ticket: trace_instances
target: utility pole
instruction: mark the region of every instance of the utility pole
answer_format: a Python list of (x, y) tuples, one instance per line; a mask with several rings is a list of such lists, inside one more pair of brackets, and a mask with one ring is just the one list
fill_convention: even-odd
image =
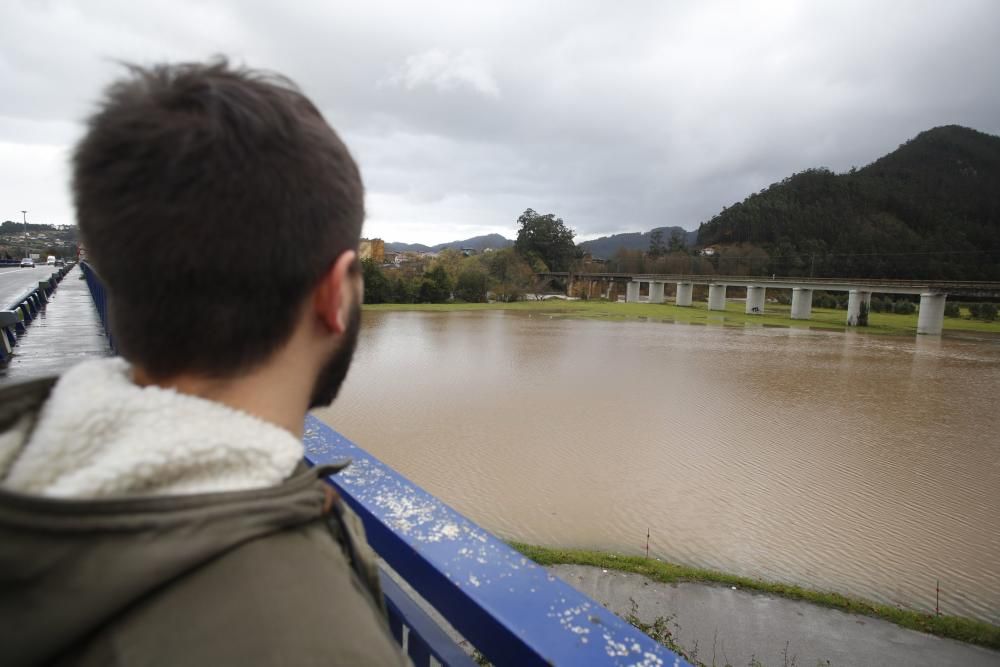
[(24, 225), (24, 244), (25, 258), (30, 257), (27, 245), (28, 234), (28, 230), (26, 220), (26, 210), (22, 210), (23, 221)]

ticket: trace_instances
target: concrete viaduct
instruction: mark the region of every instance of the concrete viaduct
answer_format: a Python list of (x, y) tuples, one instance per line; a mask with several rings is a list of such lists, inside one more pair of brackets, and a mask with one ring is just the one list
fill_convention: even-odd
[(708, 310), (725, 310), (727, 287), (746, 288), (746, 314), (763, 314), (766, 289), (792, 289), (791, 319), (807, 320), (811, 318), (813, 292), (817, 290), (849, 292), (846, 325), (857, 326), (862, 304), (869, 309), (872, 293), (920, 295), (917, 334), (939, 335), (943, 327), (944, 309), (947, 296), (977, 299), (983, 298), (1000, 299), (1000, 282), (922, 281), (875, 279), (852, 279), (787, 277), (623, 274), (619, 273), (582, 273), (551, 272), (537, 274), (542, 279), (561, 279), (566, 281), (568, 295), (580, 281), (589, 281), (588, 294), (610, 297), (613, 287), (625, 285), (626, 302), (639, 302), (642, 283), (648, 284), (648, 303), (663, 303), (666, 283), (676, 284), (676, 306), (692, 306), (694, 285), (708, 286)]

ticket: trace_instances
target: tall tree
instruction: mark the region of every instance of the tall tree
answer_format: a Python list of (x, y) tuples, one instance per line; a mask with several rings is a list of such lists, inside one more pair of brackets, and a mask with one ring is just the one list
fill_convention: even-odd
[(440, 251), (432, 263), (431, 267), (442, 266), (448, 275), (453, 284), (462, 270), (463, 264), (467, 258), (459, 251), (451, 248), (447, 248)]
[(686, 241), (683, 235), (679, 232), (675, 230), (671, 235), (667, 250), (672, 253), (675, 252), (686, 252)]
[(667, 248), (663, 240), (663, 229), (656, 229), (651, 232), (648, 254), (652, 259), (656, 259), (666, 254)]
[(459, 274), (455, 289), (455, 298), (468, 302), (485, 302), (487, 293), (487, 275), (484, 269), (470, 266), (466, 268)]
[(451, 295), (452, 283), (445, 269), (442, 265), (437, 265), (425, 274), (420, 284), (419, 295), (419, 301), (427, 303), (442, 303), (448, 301)]
[[(577, 251), (573, 239), (575, 235), (571, 229), (567, 228), (562, 219), (550, 213), (542, 215), (529, 208), (518, 219), (519, 228), (515, 246), (516, 250), (536, 268), (545, 268), (552, 271), (568, 271)], [(545, 267), (539, 267), (535, 260), (540, 260)]]
[(363, 271), (364, 285), (364, 302), (372, 304), (381, 303), (391, 300), (391, 287), (388, 280), (380, 268), (373, 259), (367, 258), (361, 261)]
[(494, 292), (496, 299), (503, 302), (516, 301), (522, 298), (533, 286), (533, 273), (531, 268), (517, 251), (511, 248), (490, 253), (486, 261), (489, 274), (490, 289)]

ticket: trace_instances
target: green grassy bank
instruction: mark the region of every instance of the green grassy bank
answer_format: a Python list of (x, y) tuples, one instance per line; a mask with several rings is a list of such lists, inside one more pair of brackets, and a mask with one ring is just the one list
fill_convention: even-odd
[[(671, 304), (619, 303), (595, 300), (587, 301), (569, 301), (554, 299), (543, 301), (526, 301), (511, 303), (383, 304), (365, 305), (363, 309), (373, 311), (416, 311), (449, 312), (485, 310), (499, 310), (540, 314), (548, 316), (592, 319), (664, 321), (699, 325), (743, 327), (749, 325), (841, 330), (846, 330), (846, 310), (813, 308), (811, 320), (793, 320), (790, 316), (790, 305), (767, 304), (764, 314), (749, 315), (744, 312), (744, 305), (739, 302), (729, 302), (725, 311), (708, 311), (706, 303), (697, 303), (689, 307), (682, 307)], [(917, 327), (917, 314), (874, 313), (869, 314), (869, 327), (850, 327), (852, 331), (886, 335), (914, 335)], [(986, 322), (961, 318), (945, 317), (944, 332), (983, 332), (1000, 334), (1000, 322)]]
[(570, 564), (585, 565), (640, 574), (659, 582), (670, 583), (685, 581), (728, 585), (808, 602), (837, 609), (848, 613), (864, 615), (889, 621), (903, 627), (1000, 650), (1000, 627), (972, 619), (946, 615), (936, 616), (835, 593), (810, 590), (799, 586), (765, 581), (704, 569), (691, 567), (635, 556), (626, 556), (603, 552), (571, 549), (557, 549), (510, 541), (512, 547), (541, 565)]

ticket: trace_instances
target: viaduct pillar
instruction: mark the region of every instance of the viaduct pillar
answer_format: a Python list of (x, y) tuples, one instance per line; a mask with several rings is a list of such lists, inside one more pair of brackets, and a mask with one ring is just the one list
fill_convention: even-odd
[(676, 301), (676, 305), (681, 306), (692, 306), (693, 284), (689, 282), (677, 282)]
[(626, 302), (631, 303), (638, 302), (640, 290), (640, 282), (632, 280), (627, 284), (626, 293)]
[(726, 306), (726, 285), (713, 283), (709, 285), (708, 306), (708, 310), (717, 310), (724, 311)]
[(798, 319), (807, 320), (811, 318), (811, 313), (813, 290), (809, 288), (794, 287), (793, 289), (791, 309), (791, 319)]
[(944, 310), (946, 298), (946, 294), (928, 293), (921, 293), (920, 303), (918, 317), (917, 334), (940, 335), (943, 328)]
[(650, 303), (657, 303), (659, 304), (664, 302), (664, 282), (649, 282), (649, 299)]
[(871, 292), (862, 290), (850, 290), (849, 295), (847, 313), (847, 326), (858, 326), (860, 313), (862, 304), (864, 304), (866, 311), (870, 313)]
[(747, 291), (746, 306), (745, 310), (746, 314), (763, 314), (764, 310), (765, 296), (765, 287), (761, 286), (747, 286)]

